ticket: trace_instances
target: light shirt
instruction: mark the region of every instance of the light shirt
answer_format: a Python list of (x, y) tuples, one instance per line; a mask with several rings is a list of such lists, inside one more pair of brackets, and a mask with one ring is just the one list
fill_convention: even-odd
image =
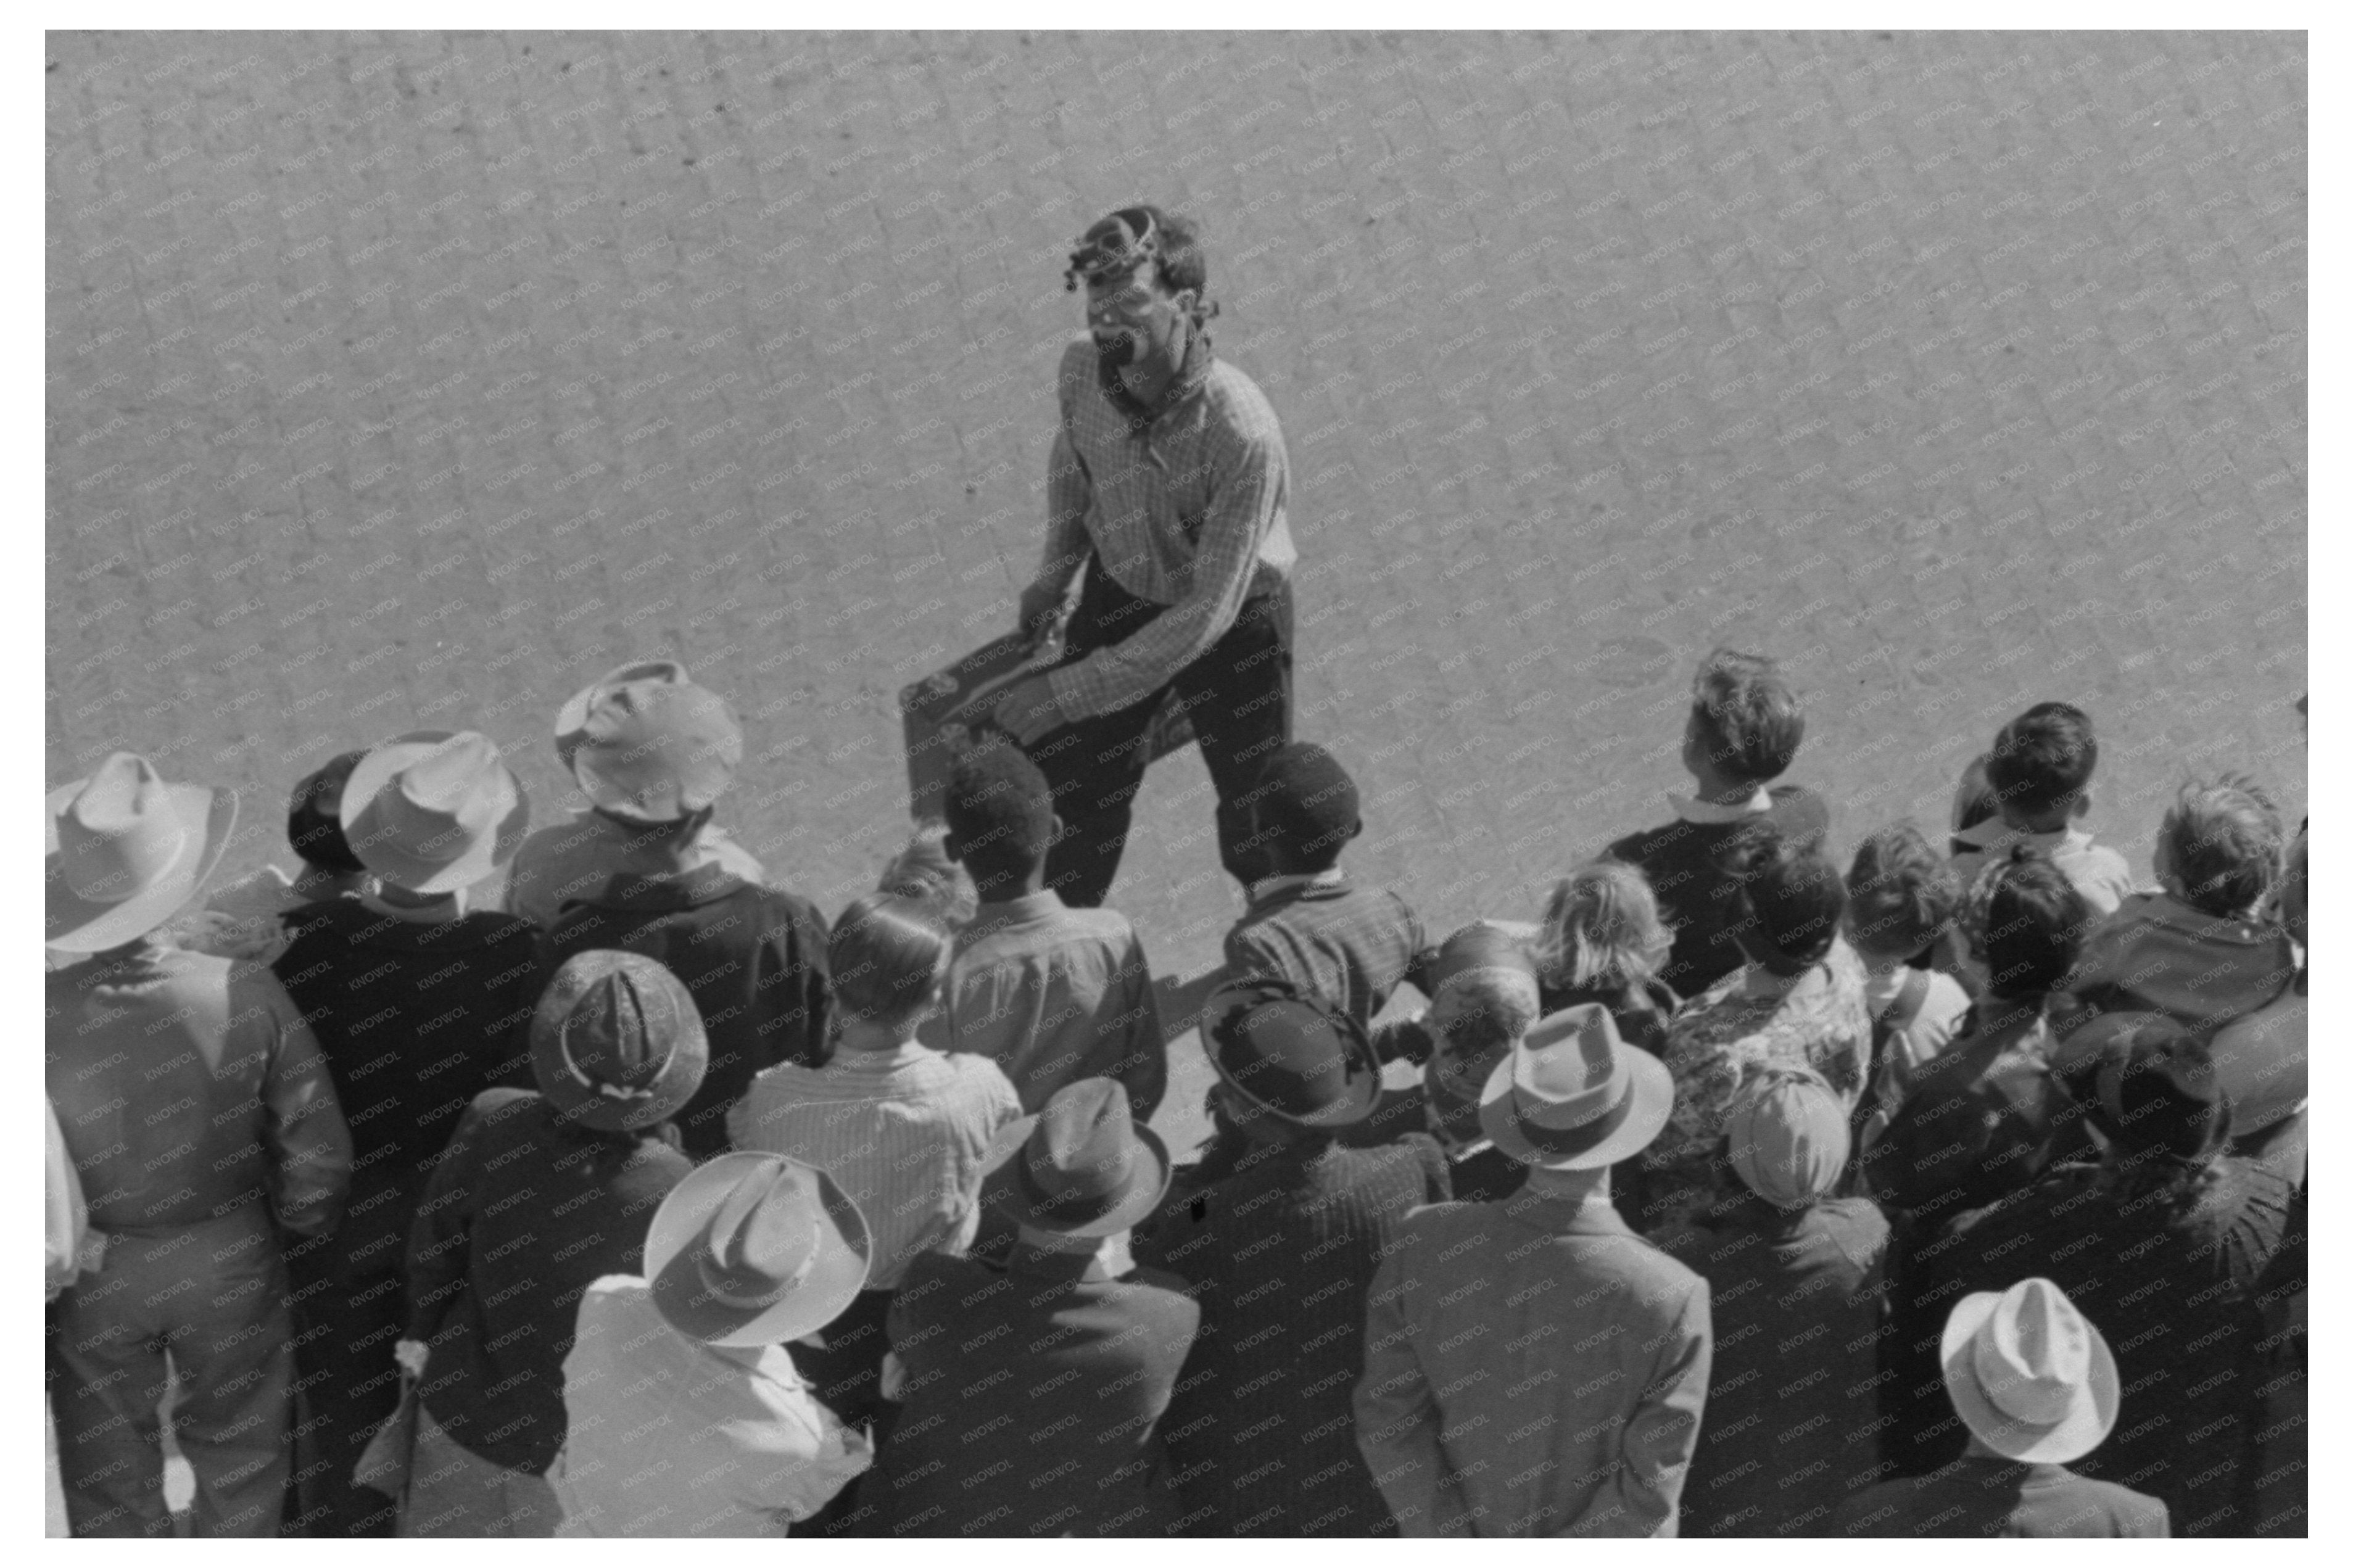
[(2124, 898), (2145, 889), (2137, 885), (2124, 857), (2115, 849), (2094, 844), (2089, 831), (2073, 826), (2049, 832), (2032, 833), (2009, 826), (1997, 816), (1953, 836), (1956, 842), (1975, 847), (1953, 855), (1951, 863), (1966, 886), (1973, 881), (1989, 859), (2007, 856), (2015, 846), (2024, 845), (2042, 850), (2101, 917), (2113, 914)]
[(1140, 942), (1127, 919), (1109, 910), (1067, 908), (1057, 893), (1049, 889), (1010, 900), (985, 902), (958, 935), (943, 1010), (925, 1022), (925, 1042), (993, 1059), (1015, 1086), (1026, 1114), (1038, 1112), (1059, 1089), (1079, 1079), (1108, 1078), (1126, 1088), (1136, 1120), (1148, 1120), (1166, 1091), (1167, 1068), (1152, 976)]
[(866, 1289), (892, 1290), (915, 1256), (933, 1249), (961, 1256), (976, 1235), (985, 1157), (998, 1130), (1022, 1115), (1021, 1100), (996, 1062), (968, 1054), (947, 1055), (911, 1041), (888, 1051), (839, 1050), (828, 1067), (813, 1069), (788, 1063), (764, 1069), (728, 1115), (728, 1131), (736, 1150), (786, 1154), (828, 1172), (859, 1206), (871, 1233), (873, 1260)]
[(747, 1363), (678, 1332), (661, 1317), (642, 1278), (613, 1274), (596, 1280), (581, 1299), (575, 1345), (563, 1364), (567, 1443), (549, 1478), (565, 1510), (560, 1535), (642, 1537), (784, 1537), (791, 1522), (807, 1520), (872, 1462), (872, 1449), (863, 1434), (847, 1429), (807, 1388), (782, 1345), (763, 1346)]
[(1244, 373), (1209, 354), (1204, 340), (1188, 350), (1187, 370), (1141, 433), (1104, 391), (1092, 339), (1082, 336), (1065, 349), (1057, 374), (1061, 422), (1050, 461), (1048, 540), (1034, 585), (1063, 589), (1092, 550), (1103, 569), (1129, 595), (1167, 609), (1128, 637), (1051, 671), (1047, 680), (1067, 721), (1125, 709), (1157, 690), (1224, 637), (1248, 599), (1288, 579), (1298, 555), (1287, 521), (1288, 461), (1279, 424), (1265, 395)]
[(1769, 790), (1760, 784), (1746, 801), (1728, 805), (1671, 794), (1669, 798), (1677, 819), (1694, 824), (1716, 825), (1736, 822), (1768, 812), (1774, 804)]

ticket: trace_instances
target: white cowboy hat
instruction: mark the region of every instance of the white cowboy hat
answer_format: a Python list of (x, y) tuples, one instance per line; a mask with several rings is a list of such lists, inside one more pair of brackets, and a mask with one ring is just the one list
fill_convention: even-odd
[(1941, 1358), (1949, 1398), (1968, 1427), (1988, 1447), (2016, 1461), (2063, 1464), (2095, 1449), (2112, 1429), (2118, 1413), (2120, 1390), (2116, 1363), (2103, 1337), (2052, 1280), (2030, 1277), (2003, 1291), (1969, 1294), (1953, 1308), (1942, 1333)]
[(1664, 1125), (1674, 1103), (1672, 1079), (1664, 1065), (1646, 1052), (1624, 1046), (1607, 1007), (1587, 1003), (1543, 1018), (1493, 1071), (1481, 1096), (1481, 1126), (1500, 1150), (1524, 1163), (1559, 1170), (1604, 1168), (1649, 1146)]
[(89, 777), (49, 792), (45, 800), (45, 946), (66, 952), (100, 952), (144, 935), (164, 922), (193, 897), (222, 857), (237, 814), (237, 796), (231, 789), (165, 783), (144, 757), (121, 751), (107, 756)]
[(417, 893), (447, 893), (480, 881), (512, 857), (525, 834), (529, 808), (520, 783), (501, 760), (496, 744), (480, 732), (427, 731), (408, 733), (372, 749), (353, 769), (342, 795), (339, 814), (345, 839), (364, 866), (394, 884)]
[(719, 1156), (696, 1169), (666, 1196), (652, 1220), (645, 1246), (645, 1267), (657, 1309), (681, 1334), (726, 1348), (760, 1346), (804, 1337), (839, 1317), (863, 1288), (871, 1264), (871, 1241), (859, 1206), (822, 1170), (777, 1153), (736, 1152)]

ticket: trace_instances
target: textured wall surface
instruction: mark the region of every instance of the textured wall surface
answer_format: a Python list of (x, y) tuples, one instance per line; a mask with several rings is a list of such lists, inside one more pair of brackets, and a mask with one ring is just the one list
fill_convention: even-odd
[[(1691, 665), (1715, 640), (1781, 655), (1810, 703), (1799, 776), (1831, 795), (1839, 844), (1906, 811), (1940, 820), (1957, 771), (2017, 708), (2048, 696), (2085, 703), (2105, 736), (2098, 822), (2142, 867), (2160, 805), (2187, 770), (2249, 766), (2301, 810), (2305, 613), (2305, 47), (2300, 35), (923, 37), (628, 34), (49, 35), (47, 88), (47, 777), (60, 783), (121, 743), (249, 792), (233, 871), (276, 855), (283, 789), (326, 753), (417, 726), (483, 727), (507, 746), (546, 816), (566, 794), (546, 739), (560, 698), (625, 657), (668, 649), (740, 707), (751, 760), (724, 816), (786, 881), (838, 908), (904, 829), (895, 688), (1002, 627), (1038, 549), (1055, 354), (1082, 321), (1059, 273), (1071, 239), (1098, 212), (1143, 195), (1206, 220), (1219, 349), (1265, 386), (1287, 426), (1302, 570), (1301, 728), (1356, 765), (1371, 803), (1361, 869), (1406, 889), (1439, 931), (1476, 913), (1529, 913), (1543, 882), (1601, 840), (1662, 814)], [(1166, 968), (1198, 967), (1235, 908), (1208, 845), (1206, 776), (1190, 754), (1156, 768), (1118, 892)]]

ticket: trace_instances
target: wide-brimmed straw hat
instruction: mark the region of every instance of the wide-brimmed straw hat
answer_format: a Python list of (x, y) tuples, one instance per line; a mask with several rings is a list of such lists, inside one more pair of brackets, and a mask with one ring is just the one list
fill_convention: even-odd
[(1954, 1307), (1942, 1331), (1941, 1356), (1948, 1395), (1966, 1426), (1985, 1446), (2015, 1461), (2063, 1464), (2089, 1453), (2104, 1441), (2116, 1420), (2120, 1390), (2116, 1363), (2102, 1335), (2053, 1282), (2031, 1277), (2002, 1291), (1969, 1294)]
[(533, 1068), (541, 1091), (565, 1120), (593, 1130), (627, 1131), (652, 1126), (676, 1114), (699, 1089), (707, 1069), (709, 1043), (694, 1001), (684, 984), (662, 963), (638, 953), (602, 949), (577, 952), (560, 966), (537, 1004), (529, 1027)]
[(1134, 1121), (1124, 1087), (1108, 1079), (1093, 1078), (1073, 1081), (1055, 1092), (1039, 1113), (1014, 1121), (997, 1134), (985, 1163), (992, 1174), (985, 1202), (1018, 1225), (1079, 1237), (1104, 1237), (1131, 1227), (1152, 1212), (1168, 1189), (1174, 1168), (1167, 1149), (1156, 1132)]
[(90, 776), (49, 792), (45, 800), (45, 945), (65, 952), (100, 952), (141, 937), (165, 921), (194, 897), (224, 853), (237, 816), (238, 801), (234, 790), (165, 782), (145, 757), (119, 751), (107, 756)]
[(528, 828), (528, 805), (520, 783), (501, 761), (496, 744), (480, 732), (426, 731), (405, 734), (371, 750), (353, 770), (342, 795), (340, 816), (345, 838), (364, 865), (388, 881), (416, 893), (445, 893), (477, 883), (513, 857)]
[(743, 753), (743, 733), (723, 699), (682, 677), (629, 679), (598, 689), (592, 696), (569, 760), (580, 788), (598, 808), (629, 819), (651, 823), (675, 821), (712, 805), (731, 784)]
[(1199, 1020), (1205, 1051), (1220, 1080), (1259, 1107), (1287, 1121), (1321, 1129), (1355, 1125), (1372, 1114), (1380, 1098), (1380, 1066), (1367, 1033), (1351, 1014), (1330, 1008), (1287, 980), (1268, 976), (1250, 976), (1221, 985), (1206, 1002)]
[(1541, 1019), (1491, 1075), (1482, 1097), (1481, 1125), (1498, 1148), (1525, 1163), (1558, 1171), (1606, 1167), (1649, 1146), (1664, 1125), (1673, 1103), (1672, 1078), (1659, 1058), (1623, 1045), (1608, 1008), (1587, 1003)]
[(785, 1155), (741, 1152), (722, 1155), (697, 1168), (666, 1196), (653, 1219), (645, 1246), (645, 1266), (656, 1307), (674, 1328), (690, 1337), (722, 1347), (751, 1347), (780, 1342), (810, 1334), (839, 1316), (863, 1288), (872, 1261), (871, 1235), (859, 1207), (824, 1171)]
[(574, 755), (584, 737), (588, 713), (601, 692), (634, 681), (684, 683), (690, 679), (686, 667), (674, 660), (648, 658), (617, 667), (578, 690), (564, 703), (555, 718), (554, 742), (556, 753), (568, 773), (574, 770)]

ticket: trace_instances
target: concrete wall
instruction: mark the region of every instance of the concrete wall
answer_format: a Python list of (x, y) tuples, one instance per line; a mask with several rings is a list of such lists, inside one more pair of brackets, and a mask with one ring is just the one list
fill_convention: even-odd
[[(1477, 912), (1518, 913), (1579, 850), (1661, 813), (1690, 664), (1715, 639), (1781, 653), (1810, 694), (1811, 733), (1797, 772), (1834, 795), (1841, 841), (1905, 810), (1940, 817), (1955, 773), (2012, 710), (2045, 695), (2084, 701), (2103, 725), (2107, 831), (2136, 855), (2184, 768), (2249, 764), (2300, 807), (2305, 642), (2305, 50), (2297, 35), (1039, 36), (49, 34), (47, 172), (47, 777), (61, 782), (120, 743), (252, 792), (233, 870), (273, 854), (283, 788), (326, 752), (419, 725), (484, 727), (509, 747), (546, 816), (565, 795), (546, 735), (561, 696), (622, 658), (667, 648), (740, 705), (753, 756), (728, 816), (783, 878), (838, 905), (902, 829), (896, 686), (999, 628), (1037, 549), (1054, 355), (1081, 318), (1059, 275), (1071, 237), (1102, 209), (1148, 195), (1207, 220), (1220, 351), (1259, 379), (1286, 420), (1303, 552), (1302, 726), (1358, 765), (1375, 808), (1364, 865), (1411, 890), (1440, 929)], [(1225, 919), (1197, 761), (1157, 770), (1120, 898), (1166, 945), (1205, 953)]]

